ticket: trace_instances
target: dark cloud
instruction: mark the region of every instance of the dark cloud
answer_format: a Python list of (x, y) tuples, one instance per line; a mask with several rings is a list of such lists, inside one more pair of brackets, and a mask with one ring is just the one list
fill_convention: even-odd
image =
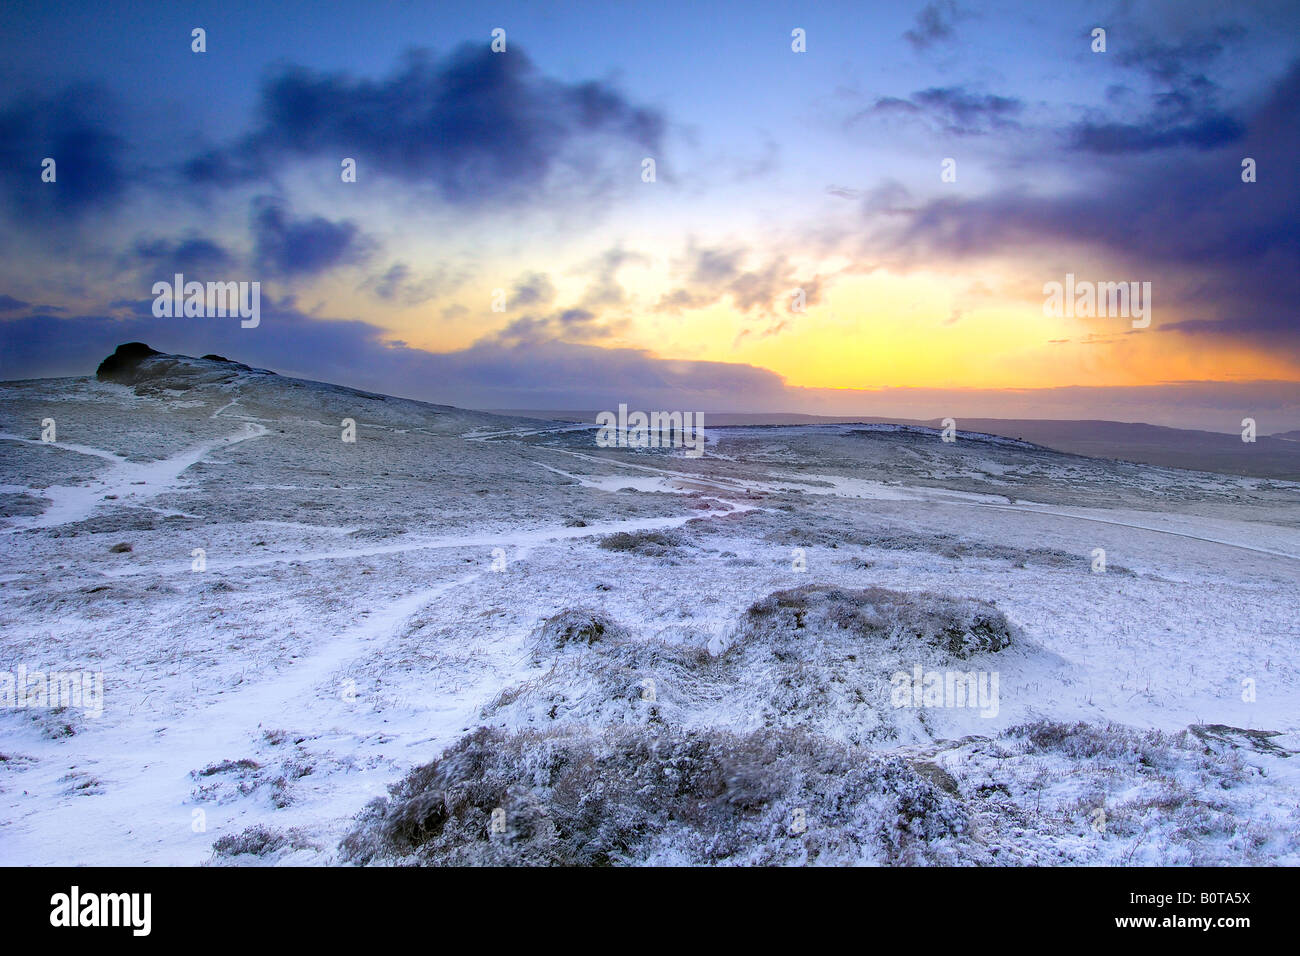
[(916, 50), (924, 50), (941, 41), (948, 41), (953, 38), (955, 22), (961, 14), (953, 0), (937, 0), (926, 5), (917, 16), (915, 25), (902, 35)]
[(211, 239), (195, 236), (179, 240), (160, 238), (142, 239), (137, 242), (134, 248), (135, 257), (142, 262), (169, 274), (174, 272), (189, 273), (203, 273), (211, 270), (229, 268), (235, 259), (226, 249)]
[[(76, 86), (48, 95), (22, 95), (0, 112), (0, 182), (10, 214), (22, 215), (29, 226), (57, 225), (118, 202), (128, 186), (123, 140), (113, 132), (113, 109), (104, 90), (96, 86)], [(42, 182), (42, 163), (47, 156), (55, 161), (55, 182)]]
[(398, 262), (391, 267), (385, 272), (369, 278), (363, 283), (362, 287), (372, 292), (381, 299), (392, 301), (398, 299), (402, 289), (406, 287), (411, 277), (411, 270), (406, 264)]
[(822, 283), (820, 277), (800, 278), (784, 256), (777, 255), (764, 266), (753, 269), (743, 268), (751, 253), (745, 248), (707, 248), (692, 247), (676, 270), (685, 277), (685, 284), (661, 297), (654, 311), (676, 313), (685, 310), (703, 308), (730, 297), (734, 307), (741, 312), (759, 312), (770, 315), (788, 311), (795, 289), (803, 288), (806, 307), (820, 302)]
[(416, 276), (410, 266), (398, 261), (382, 273), (370, 276), (362, 282), (360, 288), (373, 294), (382, 300), (408, 306), (417, 305), (428, 300), (453, 291), (467, 280), (467, 273), (444, 264), (439, 265), (422, 276)]
[(743, 249), (724, 250), (703, 248), (695, 251), (693, 268), (689, 277), (692, 282), (703, 284), (715, 284), (728, 282), (736, 278), (740, 273), (740, 263), (746, 253)]
[(587, 343), (605, 340), (625, 328), (628, 321), (603, 319), (587, 309), (574, 306), (544, 315), (525, 315), (513, 321), (501, 330), (484, 337), (480, 343), (487, 345), (507, 345), (544, 344), (552, 342)]
[(1245, 128), (1239, 121), (1223, 113), (1202, 118), (1190, 123), (1169, 126), (1163, 125), (1111, 123), (1081, 123), (1072, 128), (1072, 145), (1076, 148), (1100, 154), (1139, 153), (1184, 146), (1205, 150), (1215, 149), (1238, 141), (1244, 136)]
[(18, 299), (7, 294), (0, 294), (0, 312), (7, 312), (21, 310), (28, 308), (31, 304), (26, 301)]
[(415, 50), (391, 77), (377, 81), (291, 66), (268, 78), (261, 91), (259, 128), (242, 143), (196, 157), (185, 167), (191, 181), (224, 184), (263, 178), (277, 161), (292, 156), (357, 159), (359, 178), (374, 172), (412, 184), (433, 186), (448, 201), (468, 204), (495, 197), (526, 194), (563, 163), (579, 166), (592, 162), (592, 152), (574, 148), (591, 135), (615, 136), (645, 152), (657, 152), (665, 123), (657, 111), (632, 105), (617, 91), (597, 81), (569, 84), (543, 77), (517, 45), (504, 54), (493, 54), (485, 44), (465, 45), (442, 60)]
[[(1139, 33), (1127, 38), (1114, 52), (1114, 62), (1121, 68), (1144, 74), (1152, 85), (1146, 112), (1133, 119), (1091, 118), (1073, 125), (1070, 130), (1072, 147), (1097, 154), (1141, 153), (1185, 147), (1208, 151), (1240, 141), (1245, 134), (1244, 122), (1219, 107), (1221, 89), (1207, 72), (1233, 41), (1243, 36), (1245, 31), (1234, 25), (1215, 27), (1171, 42)], [(1111, 103), (1127, 103), (1132, 90), (1126, 85), (1108, 87), (1107, 98)]]
[(887, 97), (878, 99), (873, 106), (851, 118), (850, 124), (868, 115), (895, 114), (911, 115), (930, 119), (945, 132), (960, 135), (977, 135), (992, 131), (1017, 128), (1019, 124), (1014, 118), (1023, 111), (1024, 103), (1017, 98), (988, 94), (979, 94), (959, 87), (935, 87), (913, 93), (909, 98)]
[(1121, 66), (1138, 70), (1161, 82), (1171, 85), (1191, 81), (1204, 81), (1204, 70), (1220, 57), (1231, 43), (1247, 35), (1245, 29), (1235, 24), (1225, 24), (1179, 38), (1175, 43), (1143, 33), (1125, 40), (1113, 54)]
[(616, 307), (626, 305), (629, 297), (618, 279), (618, 272), (627, 264), (645, 264), (651, 261), (646, 255), (616, 247), (604, 252), (576, 270), (576, 274), (592, 276), (592, 280), (584, 294), (581, 305), (586, 308)]
[(777, 258), (762, 269), (743, 273), (730, 283), (729, 288), (735, 306), (742, 311), (749, 312), (758, 309), (767, 310), (779, 307), (787, 311), (796, 285), (803, 290), (805, 305), (815, 304), (820, 300), (821, 282), (816, 277), (799, 283), (784, 258)]
[(507, 305), (511, 310), (528, 308), (539, 305), (548, 305), (556, 297), (556, 290), (548, 275), (537, 272), (524, 274), (517, 279), (507, 300)]
[[(885, 221), (870, 245), (872, 253), (911, 263), (998, 254), (1010, 249), (1069, 265), (1068, 250), (1082, 244), (1109, 253), (1132, 274), (1099, 278), (1153, 281), (1157, 327), (1160, 308), (1177, 308), (1183, 320), (1217, 334), (1238, 333), (1293, 354), (1300, 352), (1300, 325), (1294, 319), (1300, 294), (1300, 181), (1293, 173), (1300, 148), (1300, 65), (1298, 61), (1276, 82), (1266, 99), (1247, 114), (1241, 139), (1231, 149), (1182, 151), (1177, 162), (1092, 168), (1088, 186), (1063, 195), (1045, 196), (1008, 191), (981, 198), (947, 198), (929, 203), (910, 214)], [(1240, 161), (1247, 155), (1258, 162), (1258, 183), (1242, 183)]]
[(334, 222), (319, 216), (306, 219), (293, 219), (286, 202), (268, 197), (260, 197), (253, 205), (253, 229), (256, 265), (273, 275), (285, 277), (311, 276), (341, 265), (357, 264), (365, 260), (373, 246), (356, 224), (348, 221)]

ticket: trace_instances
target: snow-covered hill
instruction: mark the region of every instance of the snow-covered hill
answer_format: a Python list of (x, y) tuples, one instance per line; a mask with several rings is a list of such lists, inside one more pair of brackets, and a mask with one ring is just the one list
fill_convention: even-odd
[[(104, 376), (0, 385), (0, 675), (102, 672), (102, 706), (0, 706), (0, 862), (171, 864), (462, 862), (1300, 863), (1300, 622), (1300, 484), (1079, 458), (1019, 442), (918, 429), (830, 425), (711, 430), (705, 457), (596, 447), (594, 429), (472, 412), (291, 379), (219, 359), (129, 353)], [(952, 688), (978, 691), (959, 707)]]

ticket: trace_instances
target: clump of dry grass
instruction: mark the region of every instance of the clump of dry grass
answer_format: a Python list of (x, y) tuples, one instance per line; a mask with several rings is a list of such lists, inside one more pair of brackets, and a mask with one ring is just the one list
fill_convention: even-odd
[(880, 588), (852, 589), (812, 583), (798, 588), (777, 591), (752, 605), (746, 613), (748, 628), (754, 638), (780, 639), (802, 634), (816, 638), (828, 632), (849, 632), (866, 639), (914, 639), (939, 648), (958, 658), (968, 658), (976, 653), (1001, 651), (1012, 643), (1014, 628), (993, 602), (972, 598), (948, 596), (929, 592), (903, 592)]
[[(342, 844), (343, 857), (361, 863), (393, 861), (429, 864), (617, 865), (656, 862), (689, 864), (886, 863), (943, 861), (965, 828), (964, 814), (959, 804), (902, 760), (853, 749), (798, 731), (735, 733), (616, 727), (600, 732), (574, 728), (514, 733), (481, 727), (436, 761), (412, 771), (385, 801), (374, 801)], [(493, 833), (493, 810), (505, 830)]]
[(679, 551), (690, 544), (686, 536), (675, 530), (654, 531), (617, 532), (602, 537), (597, 544), (601, 549), (618, 552), (632, 553), (646, 557), (664, 557)]
[(537, 631), (536, 644), (539, 650), (558, 650), (573, 645), (589, 645), (626, 636), (627, 631), (602, 612), (588, 607), (576, 607), (566, 609), (546, 619)]

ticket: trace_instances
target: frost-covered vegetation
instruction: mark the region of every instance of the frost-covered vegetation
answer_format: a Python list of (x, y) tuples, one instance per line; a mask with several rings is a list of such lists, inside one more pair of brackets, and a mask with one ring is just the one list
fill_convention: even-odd
[[(0, 388), (0, 670), (103, 672), (102, 717), (65, 702), (0, 708), (0, 862), (253, 865), (350, 863), (729, 864), (1300, 863), (1300, 726), (1297, 722), (1300, 485), (1064, 456), (1033, 445), (964, 435), (950, 445), (924, 429), (818, 426), (716, 430), (703, 458), (595, 447), (591, 430), (424, 404), (269, 374), (217, 356), (193, 359), (133, 351), (97, 379), (9, 383)], [(57, 421), (57, 441), (40, 440), (44, 419)]]
[(342, 844), (344, 858), (353, 862), (444, 865), (835, 864), (915, 865), (924, 864), (1038, 865), (1086, 862), (1208, 864), (1266, 863), (1291, 843), (1284, 826), (1300, 822), (1295, 807), (1281, 808), (1276, 820), (1253, 820), (1247, 809), (1256, 770), (1236, 759), (1210, 755), (1191, 734), (1140, 733), (1121, 726), (1039, 722), (1012, 728), (999, 740), (944, 742), (923, 756), (852, 748), (802, 731), (681, 731), (658, 727), (507, 732), (482, 727), (396, 785), (389, 799), (372, 802)]

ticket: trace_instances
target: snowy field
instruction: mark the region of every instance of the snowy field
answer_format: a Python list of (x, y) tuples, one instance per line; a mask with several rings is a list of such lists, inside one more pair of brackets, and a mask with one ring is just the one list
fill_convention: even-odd
[[(18, 699), (0, 710), (0, 863), (188, 865), (463, 863), (1300, 864), (1300, 484), (1078, 458), (1006, 439), (889, 426), (833, 425), (711, 429), (706, 456), (597, 448), (592, 428), (493, 416), (298, 381), (211, 360), (152, 358), (136, 386), (76, 378), (0, 385), (0, 674), (102, 673), (102, 700), (59, 706)], [(356, 421), (356, 442), (342, 441), (344, 418)], [(921, 688), (899, 692), (919, 669)]]

